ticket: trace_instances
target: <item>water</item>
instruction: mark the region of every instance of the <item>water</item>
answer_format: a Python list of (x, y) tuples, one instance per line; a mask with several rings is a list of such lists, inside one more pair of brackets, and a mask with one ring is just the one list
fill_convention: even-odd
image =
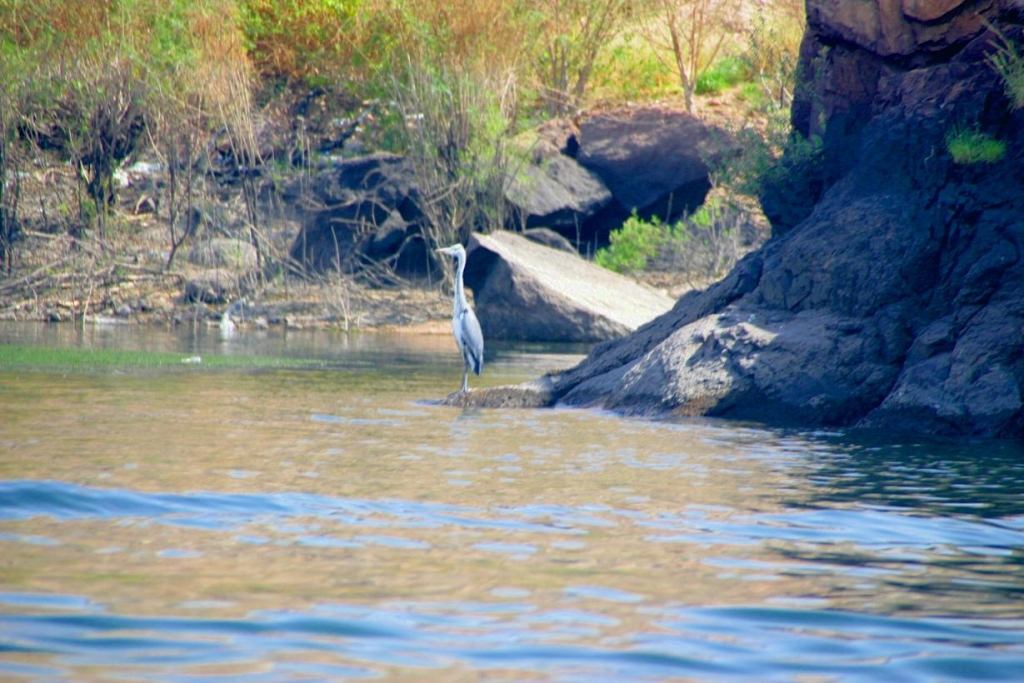
[[(906, 443), (857, 440), (843, 433), (782, 431), (726, 421), (633, 421), (594, 411), (458, 411), (436, 403), (461, 381), (460, 361), (449, 338), (243, 331), (227, 341), (210, 332), (7, 325), (0, 332), (0, 463), (0, 680), (96, 679), (181, 680), (203, 677), (273, 680), (358, 679), (466, 681), (485, 680), (1021, 680), (1024, 669), (1024, 448), (1011, 442)], [(576, 363), (578, 350), (494, 345), (477, 386), (513, 382)], [(89, 350), (97, 362), (35, 361), (30, 369), (1, 365), (12, 344)], [(114, 349), (159, 351), (165, 363), (139, 365), (98, 362)]]

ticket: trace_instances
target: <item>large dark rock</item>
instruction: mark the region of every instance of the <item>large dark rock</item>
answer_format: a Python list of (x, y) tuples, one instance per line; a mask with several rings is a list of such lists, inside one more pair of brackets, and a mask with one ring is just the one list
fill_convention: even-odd
[(607, 205), (612, 199), (611, 193), (598, 177), (571, 158), (561, 154), (554, 154), (520, 168), (506, 186), (506, 196), (520, 218), (519, 222), (527, 228), (544, 227), (560, 230), (564, 235), (575, 235), (580, 225)]
[[(995, 41), (980, 19), (991, 21), (1005, 34), (1018, 37), (1017, 15), (997, 2), (885, 3), (812, 0), (809, 4), (810, 27), (804, 45), (830, 48), (815, 55), (805, 50), (801, 102), (794, 110), (794, 124), (806, 135), (825, 122), (817, 174), (818, 191), (800, 194), (786, 215), (793, 219), (760, 251), (748, 256), (720, 284), (682, 298), (671, 311), (622, 339), (599, 345), (580, 366), (523, 388), (536, 403), (604, 406), (628, 412), (718, 415), (780, 423), (853, 426), (930, 434), (1016, 436), (1024, 435), (1024, 259), (1024, 111), (1013, 109), (986, 57)], [(995, 163), (956, 163), (947, 149), (946, 135), (967, 125), (1005, 143), (1006, 155)], [(798, 173), (807, 165), (791, 164), (783, 172)], [(486, 390), (472, 400), (486, 405)]]
[(577, 159), (580, 164), (600, 178), (611, 192), (612, 201), (582, 224), (582, 237), (585, 242), (606, 243), (609, 232), (617, 228), (635, 210), (645, 219), (657, 216), (664, 220), (672, 220), (701, 206), (710, 187), (708, 162), (731, 151), (733, 143), (727, 134), (682, 111), (653, 107), (619, 110), (590, 117), (581, 121)]
[(396, 255), (403, 245), (407, 233), (418, 231), (419, 214), (416, 208), (416, 191), (412, 164), (400, 155), (378, 154), (339, 162), (332, 167), (315, 175), (307, 185), (298, 186), (286, 192), (285, 200), (299, 207), (302, 226), (291, 247), (290, 256), (310, 270), (343, 269), (351, 265), (354, 256), (366, 254), (379, 261)]
[(550, 248), (511, 232), (498, 232), (488, 235), (474, 235), (470, 241), (465, 280), (473, 292), (476, 311), (486, 338), (525, 341), (574, 342), (595, 342), (621, 337), (669, 309), (673, 302), (664, 294), (586, 261), (576, 254)]
[(580, 165), (575, 159), (579, 146), (579, 130), (573, 122), (557, 118), (518, 136), (513, 141), (520, 153), (512, 157), (521, 160), (521, 165), (513, 167), (505, 188), (505, 197), (513, 208), (512, 224), (518, 229), (548, 228), (558, 230), (564, 236), (576, 240), (580, 225), (611, 202), (611, 194), (600, 178)]
[(578, 124), (562, 120), (552, 121), (516, 139), (520, 147), (526, 151), (526, 163), (516, 171), (506, 188), (506, 197), (514, 208), (517, 228), (547, 227), (555, 230), (575, 244), (590, 249), (607, 244), (610, 231), (619, 228), (634, 210), (642, 217), (672, 220), (701, 206), (710, 187), (708, 164), (735, 150), (728, 135), (679, 110), (651, 107), (622, 109), (591, 116)]

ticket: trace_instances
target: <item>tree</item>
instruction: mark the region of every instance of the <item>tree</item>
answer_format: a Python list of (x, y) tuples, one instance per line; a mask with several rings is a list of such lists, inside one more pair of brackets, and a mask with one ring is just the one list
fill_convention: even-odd
[(692, 112), (693, 98), (698, 78), (712, 64), (719, 53), (727, 37), (731, 23), (735, 21), (739, 7), (739, 0), (641, 0), (644, 15), (641, 24), (642, 35), (655, 49), (660, 58), (667, 52), (680, 79), (680, 83), (684, 94), (686, 111)]
[(617, 31), (628, 14), (629, 0), (532, 0), (536, 28), (534, 32), (537, 42), (532, 52), (532, 65), (541, 87), (540, 95), (551, 116), (561, 116), (571, 113), (580, 103), (586, 91), (599, 51)]

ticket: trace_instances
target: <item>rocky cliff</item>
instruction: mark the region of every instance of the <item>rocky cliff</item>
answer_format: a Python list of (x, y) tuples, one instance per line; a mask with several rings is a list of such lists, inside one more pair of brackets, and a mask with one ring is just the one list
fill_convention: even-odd
[[(781, 423), (875, 427), (926, 433), (1020, 436), (1024, 430), (1024, 160), (1024, 111), (1016, 110), (989, 58), (1003, 37), (1020, 41), (1021, 10), (1011, 1), (809, 0), (799, 88), (792, 119), (796, 130), (812, 143), (795, 146), (767, 187), (762, 203), (773, 222), (774, 236), (762, 250), (748, 256), (727, 278), (705, 291), (685, 296), (671, 311), (626, 338), (599, 346), (576, 368), (533, 384), (538, 403), (597, 405), (627, 412), (719, 415)], [(1005, 151), (985, 161), (954, 160), (948, 140), (960, 131), (979, 132)]]

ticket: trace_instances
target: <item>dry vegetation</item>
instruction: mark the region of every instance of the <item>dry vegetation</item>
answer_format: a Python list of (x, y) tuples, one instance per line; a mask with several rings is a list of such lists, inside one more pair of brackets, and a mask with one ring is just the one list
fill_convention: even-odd
[[(653, 30), (670, 9), (684, 19), (709, 3), (699, 0), (523, 0), (364, 0), (356, 3), (331, 0), (0, 0), (0, 243), (0, 316), (9, 319), (155, 319), (166, 321), (216, 317), (215, 307), (192, 300), (229, 301), (247, 297), (270, 323), (364, 326), (417, 322), (445, 316), (444, 295), (435, 288), (383, 289), (347, 276), (307, 274), (287, 257), (295, 226), (285, 220), (269, 191), (285, 179), (310, 171), (309, 120), (295, 121), (293, 105), (315, 88), (326, 88), (343, 108), (324, 112), (323, 121), (358, 117), (365, 146), (401, 150), (417, 158), (436, 224), (451, 227), (430, 238), (438, 243), (500, 218), (507, 136), (554, 115), (575, 114), (597, 104), (653, 99), (693, 101), (693, 111), (741, 126), (753, 123), (765, 139), (786, 115), (791, 69), (803, 19), (800, 0), (743, 1), (742, 25), (682, 23), (688, 37), (667, 53)], [(193, 248), (229, 238), (250, 245), (256, 266), (217, 262), (214, 267), (190, 258)], [(698, 81), (725, 57), (743, 61), (742, 80), (701, 96)], [(196, 285), (215, 296), (196, 294)]]

